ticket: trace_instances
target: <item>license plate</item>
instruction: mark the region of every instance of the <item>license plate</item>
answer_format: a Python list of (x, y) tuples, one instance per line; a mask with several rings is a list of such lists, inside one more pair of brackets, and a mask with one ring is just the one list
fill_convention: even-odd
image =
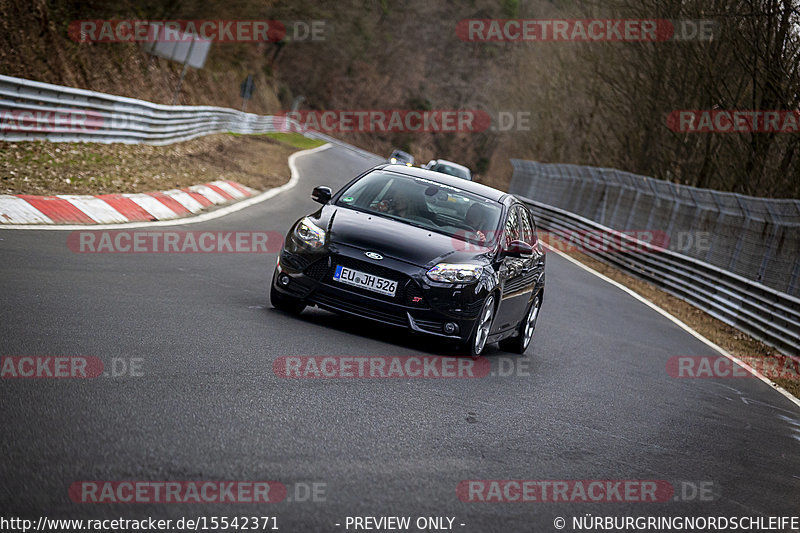
[(333, 279), (342, 283), (362, 288), (385, 295), (394, 296), (397, 288), (397, 282), (392, 280), (372, 275), (345, 267), (339, 265), (336, 268)]

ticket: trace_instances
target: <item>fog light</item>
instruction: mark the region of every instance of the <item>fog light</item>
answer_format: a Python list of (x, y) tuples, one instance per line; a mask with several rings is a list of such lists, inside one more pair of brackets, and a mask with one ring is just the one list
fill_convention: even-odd
[(278, 279), (280, 285), (285, 286), (283, 287), (288, 286), (291, 280), (290, 277), (286, 274), (281, 274)]
[(458, 332), (459, 328), (457, 324), (452, 322), (448, 322), (443, 325), (443, 330), (445, 334), (451, 335), (455, 334)]

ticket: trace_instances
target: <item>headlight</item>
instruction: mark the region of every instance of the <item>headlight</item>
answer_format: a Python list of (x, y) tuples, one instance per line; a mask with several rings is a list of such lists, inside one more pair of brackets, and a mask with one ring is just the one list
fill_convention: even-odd
[(439, 282), (458, 283), (468, 283), (473, 282), (479, 279), (482, 269), (480, 265), (464, 264), (456, 264), (440, 263), (428, 271), (427, 275), (431, 280)]
[(393, 157), (390, 160), (392, 164), (393, 164), (397, 163), (397, 159)]
[(304, 244), (314, 248), (322, 247), (325, 243), (325, 231), (313, 223), (308, 217), (304, 217), (297, 225), (294, 231), (294, 236)]

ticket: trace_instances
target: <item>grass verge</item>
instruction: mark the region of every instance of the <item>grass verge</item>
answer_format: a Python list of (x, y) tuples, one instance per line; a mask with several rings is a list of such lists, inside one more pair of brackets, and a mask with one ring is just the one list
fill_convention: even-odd
[[(306, 137), (301, 134), (293, 132), (281, 133), (283, 132), (278, 132), (274, 133), (269, 133), (259, 134), (301, 150), (310, 149), (326, 144), (326, 142), (316, 139), (311, 139)], [(237, 136), (241, 134), (232, 133), (230, 134)]]
[(45, 141), (17, 142), (0, 142), (0, 194), (102, 194), (147, 192), (185, 187), (221, 179), (232, 180), (258, 190), (264, 190), (286, 183), (290, 176), (287, 157), (297, 150), (320, 145), (325, 142), (307, 139), (296, 134), (245, 135), (215, 134), (165, 146), (87, 143), (56, 143)]

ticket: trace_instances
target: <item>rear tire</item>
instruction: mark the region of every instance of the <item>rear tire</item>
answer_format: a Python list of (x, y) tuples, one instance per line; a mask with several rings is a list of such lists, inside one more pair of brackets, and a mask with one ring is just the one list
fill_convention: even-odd
[(278, 292), (274, 285), (274, 279), (270, 291), (270, 299), (272, 306), (276, 309), (293, 314), (300, 314), (305, 309), (306, 305), (303, 301), (296, 299)]
[(541, 306), (542, 299), (541, 293), (536, 295), (523, 320), (519, 326), (515, 336), (502, 340), (498, 343), (501, 350), (512, 353), (523, 354), (528, 347), (532, 339)]
[(479, 357), (484, 351), (494, 318), (495, 310), (494, 299), (494, 295), (487, 296), (487, 298), (478, 316), (477, 323), (473, 332), (469, 339), (465, 350), (467, 354), (474, 358)]

